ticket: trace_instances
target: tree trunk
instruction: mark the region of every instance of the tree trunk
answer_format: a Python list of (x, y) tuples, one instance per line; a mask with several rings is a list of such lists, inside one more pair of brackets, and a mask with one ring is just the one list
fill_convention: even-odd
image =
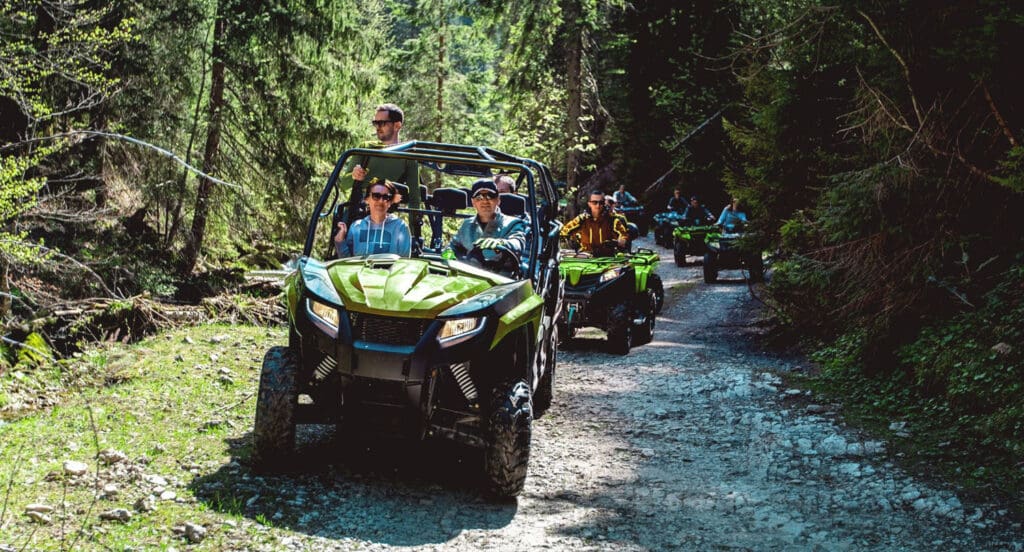
[(445, 68), (446, 48), (446, 18), (444, 0), (439, 1), (439, 40), (437, 74), (437, 96), (436, 101), (437, 123), (437, 131), (436, 142), (443, 142), (444, 116), (444, 106), (443, 97), (446, 72)]
[[(213, 40), (210, 97), (208, 105), (208, 125), (202, 170), (205, 175), (215, 175), (221, 135), (222, 115), (224, 104), (225, 73), (224, 52), (225, 18), (219, 8), (215, 19)], [(214, 184), (209, 178), (203, 177), (199, 180), (190, 235), (183, 254), (182, 273), (186, 275), (192, 272), (202, 247), (210, 208), (209, 201)]]
[(9, 268), (9, 264), (7, 259), (4, 255), (0, 254), (0, 322), (11, 312), (12, 302), (10, 295)]
[[(581, 8), (579, 0), (566, 0), (565, 7), (566, 35), (568, 39), (566, 50), (566, 87), (567, 91), (566, 128), (566, 179), (567, 189), (578, 196), (577, 181), (581, 156), (577, 141), (581, 130), (582, 100), (582, 66), (583, 44), (582, 28), (579, 23)], [(568, 205), (569, 215), (574, 216), (576, 209), (576, 201), (570, 201)]]

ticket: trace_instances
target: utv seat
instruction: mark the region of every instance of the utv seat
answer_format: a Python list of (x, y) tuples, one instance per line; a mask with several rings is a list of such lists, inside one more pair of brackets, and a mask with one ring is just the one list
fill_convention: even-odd
[(526, 212), (526, 198), (520, 195), (513, 193), (502, 193), (500, 196), (500, 211), (504, 214), (521, 218), (525, 218)]
[(429, 206), (434, 210), (440, 211), (442, 215), (433, 214), (429, 215), (432, 235), (431, 248), (438, 251), (444, 246), (443, 239), (443, 215), (455, 215), (458, 210), (469, 208), (468, 195), (465, 190), (457, 188), (437, 188), (431, 197)]

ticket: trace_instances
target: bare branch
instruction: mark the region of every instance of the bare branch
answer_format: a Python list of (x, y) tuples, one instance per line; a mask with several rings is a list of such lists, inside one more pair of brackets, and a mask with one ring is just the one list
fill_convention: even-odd
[(1, 146), (0, 151), (13, 149), (26, 143), (48, 141), (71, 137), (84, 136), (92, 137), (97, 136), (126, 141), (153, 150), (166, 157), (170, 158), (195, 174), (214, 183), (239, 190), (241, 186), (213, 177), (194, 167), (169, 150), (141, 140), (121, 134), (92, 130), (78, 130), (65, 133), (56, 134), (44, 137), (35, 138)]
[(1011, 147), (1017, 147), (1018, 143), (1007, 123), (996, 106), (993, 98), (986, 84), (981, 80), (981, 85), (984, 95), (992, 113), (996, 119), (997, 123), (1009, 141)]
[(24, 242), (17, 240), (5, 239), (0, 242), (7, 243), (30, 248), (38, 249), (48, 254), (56, 256), (72, 263), (94, 277), (94, 278), (108, 295), (120, 299), (124, 299), (123, 295), (110, 289), (99, 275), (87, 266), (72, 257), (68, 256), (37, 243)]
[(41, 357), (52, 360), (51, 354), (34, 347), (25, 343), (14, 340), (5, 336), (0, 336), (0, 340), (8, 344), (13, 346), (30, 350), (40, 355)]
[(912, 85), (909, 68), (902, 56), (891, 46), (872, 19), (865, 13), (858, 9), (856, 12), (866, 20), (883, 44), (895, 58), (902, 68), (903, 74), (910, 98), (917, 120), (919, 126), (923, 124), (923, 118)]

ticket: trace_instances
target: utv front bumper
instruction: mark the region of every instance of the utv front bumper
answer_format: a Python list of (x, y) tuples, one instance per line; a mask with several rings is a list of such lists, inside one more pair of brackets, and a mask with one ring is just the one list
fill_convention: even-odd
[[(505, 310), (496, 304), (491, 309), (471, 315), (429, 319), (404, 317), (349, 311), (340, 307), (326, 307), (307, 295), (296, 306), (293, 322), (301, 360), (298, 420), (305, 423), (344, 422), (350, 427), (417, 438), (435, 434), (476, 446), (483, 446), (483, 426), (491, 390), (500, 382), (526, 376), (504, 373), (514, 368), (496, 358), (492, 348), (504, 339), (499, 313)], [(542, 305), (538, 297), (525, 302), (531, 288), (523, 284), (503, 300)]]

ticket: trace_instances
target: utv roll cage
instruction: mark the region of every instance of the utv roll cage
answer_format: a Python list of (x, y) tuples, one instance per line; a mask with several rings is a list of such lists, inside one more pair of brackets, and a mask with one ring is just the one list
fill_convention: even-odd
[[(536, 215), (528, 217), (527, 223), (532, 236), (544, 238), (530, 240), (524, 273), (535, 283), (540, 271), (537, 265), (540, 251), (536, 244), (557, 244), (560, 225), (557, 220), (559, 196), (548, 167), (534, 160), (512, 155), (487, 147), (420, 141), (411, 141), (380, 149), (372, 148), (355, 148), (347, 150), (340, 156), (315, 206), (310, 219), (303, 254), (305, 258), (313, 255), (318, 225), (331, 214), (332, 229), (339, 220), (350, 224), (358, 215), (363, 198), (363, 183), (354, 181), (348, 197), (339, 203), (341, 191), (338, 185), (347, 164), (352, 157), (402, 159), (417, 161), (418, 168), (426, 168), (446, 175), (489, 178), (500, 172), (517, 175), (516, 188), (528, 204), (537, 206)], [(438, 248), (424, 244), (418, 215), (438, 218), (452, 215), (437, 209), (424, 196), (420, 208), (400, 207), (397, 211), (410, 213), (410, 229), (413, 239), (413, 256), (428, 256), (441, 253)], [(525, 212), (531, 215), (533, 210), (527, 207)]]

